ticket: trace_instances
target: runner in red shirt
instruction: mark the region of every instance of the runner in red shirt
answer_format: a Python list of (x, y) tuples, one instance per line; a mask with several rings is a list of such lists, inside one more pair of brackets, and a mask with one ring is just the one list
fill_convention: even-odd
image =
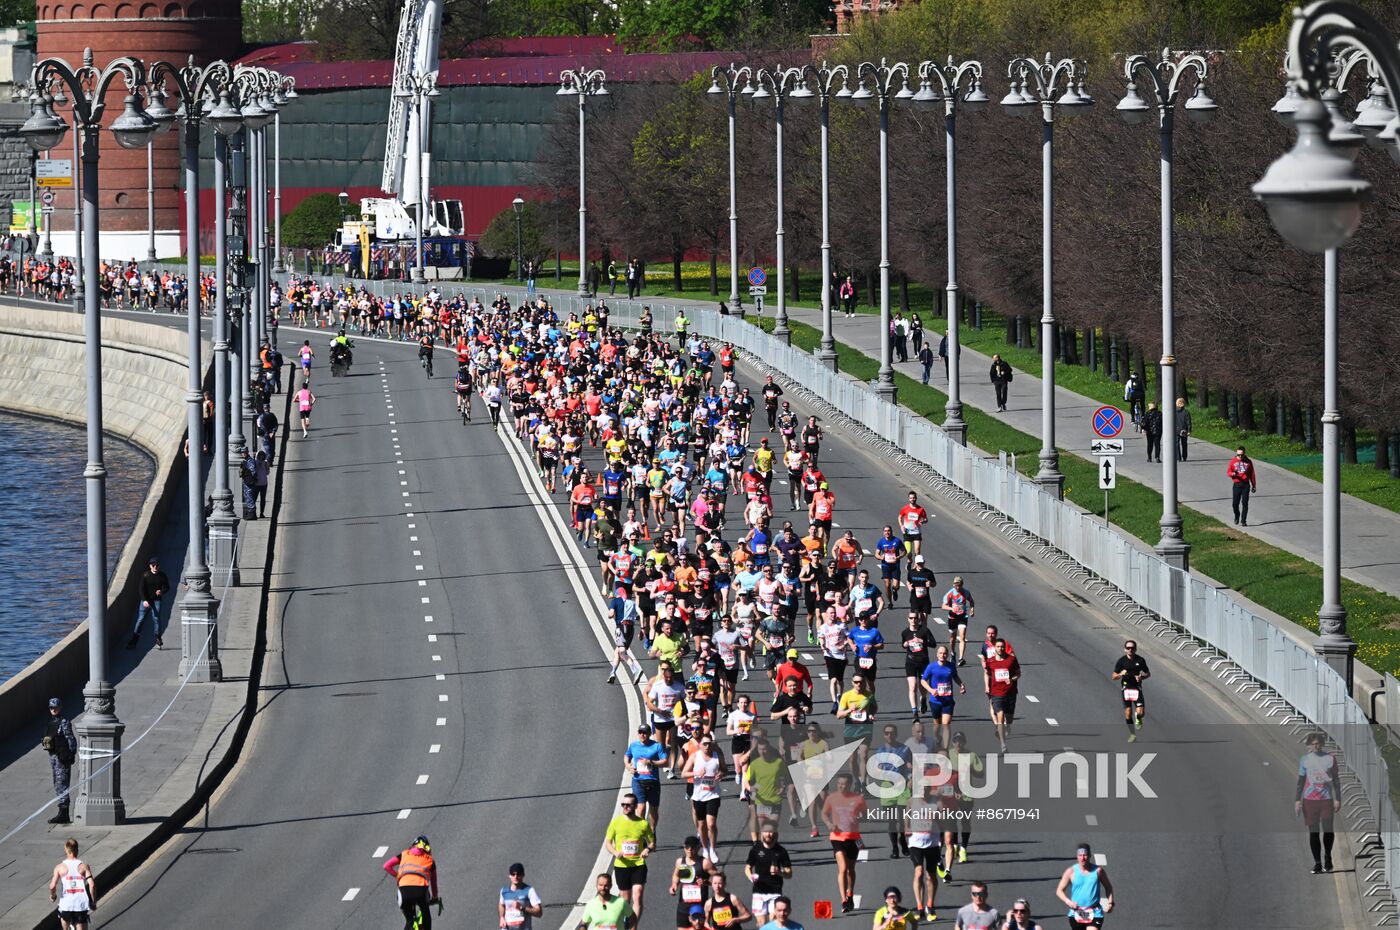
[(778, 665), (775, 670), (775, 695), (782, 693), (784, 683), (789, 677), (798, 681), (800, 691), (811, 698), (813, 691), (813, 682), (810, 671), (799, 660), (799, 651), (795, 648), (789, 648), (786, 654), (786, 661)]
[(1019, 678), (1021, 673), (1017, 657), (1008, 653), (1006, 640), (999, 638), (995, 641), (995, 652), (984, 660), (984, 686), (990, 701), (1001, 749), (1005, 752), (1006, 742), (1014, 717)]
[(573, 523), (579, 540), (584, 541), (586, 547), (591, 546), (592, 530), (594, 519), (594, 509), (595, 487), (589, 482), (583, 481), (576, 485), (571, 493), (570, 498), (574, 510)]
[(922, 553), (922, 528), (929, 518), (928, 512), (918, 504), (917, 494), (911, 490), (908, 495), (908, 502), (899, 512), (899, 527), (904, 539), (909, 543), (908, 557), (912, 563), (913, 557)]

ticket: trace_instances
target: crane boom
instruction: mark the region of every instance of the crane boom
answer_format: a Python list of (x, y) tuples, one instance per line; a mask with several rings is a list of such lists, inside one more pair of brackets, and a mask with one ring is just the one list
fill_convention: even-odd
[(419, 114), (410, 110), (409, 101), (397, 93), (405, 78), (416, 74), (437, 73), (441, 16), (441, 0), (406, 0), (401, 16), (396, 46), (385, 154), (381, 183), (381, 189), (407, 202), (417, 202), (420, 175), (426, 171), (420, 140), (421, 135), (418, 125)]

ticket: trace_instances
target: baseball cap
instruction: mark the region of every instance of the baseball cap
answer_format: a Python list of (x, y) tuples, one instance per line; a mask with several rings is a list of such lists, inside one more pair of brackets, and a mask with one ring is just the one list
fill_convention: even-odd
[(508, 874), (524, 876), (524, 869), (523, 864), (517, 862), (510, 865), (508, 869)]
[(148, 558), (148, 564), (153, 565), (159, 564), (159, 560), (157, 556), (153, 555)]
[(704, 915), (704, 910), (703, 906), (696, 904), (698, 905), (692, 905), (689, 911), (689, 916), (691, 917)]
[(795, 648), (791, 648), (787, 650), (786, 657), (790, 659), (794, 659), (798, 658), (799, 654), (798, 650)]
[(54, 697), (49, 700), (48, 705), (49, 709), (56, 709), (61, 708), (62, 704), (61, 699)]
[(915, 564), (925, 564), (925, 557), (920, 554), (915, 556), (913, 560)]
[(641, 723), (637, 728), (637, 733), (646, 733), (650, 734), (652, 732), (652, 728), (647, 723)]

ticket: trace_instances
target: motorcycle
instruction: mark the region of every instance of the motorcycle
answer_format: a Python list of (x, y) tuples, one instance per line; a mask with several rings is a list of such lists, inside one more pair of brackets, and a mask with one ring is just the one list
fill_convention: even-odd
[(343, 377), (348, 375), (353, 359), (353, 354), (349, 346), (339, 343), (334, 343), (331, 348), (330, 356), (332, 377)]

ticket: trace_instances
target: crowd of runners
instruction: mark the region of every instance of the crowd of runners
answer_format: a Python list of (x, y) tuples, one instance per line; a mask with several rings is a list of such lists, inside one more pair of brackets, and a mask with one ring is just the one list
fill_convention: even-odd
[[(543, 485), (568, 512), (577, 541), (596, 563), (598, 591), (612, 620), (616, 648), (607, 681), (639, 689), (646, 712), (634, 735), (617, 742), (631, 786), (603, 839), (613, 869), (599, 878), (581, 927), (633, 927), (646, 911), (646, 887), (668, 896), (678, 930), (798, 926), (798, 911), (852, 913), (863, 895), (879, 929), (904, 930), (935, 919), (939, 889), (971, 862), (969, 820), (945, 831), (930, 811), (972, 809), (955, 770), (961, 756), (977, 774), (983, 765), (955, 714), (958, 696), (980, 685), (999, 748), (1013, 732), (1021, 667), (1015, 651), (992, 624), (967, 639), (976, 611), (974, 591), (957, 576), (940, 585), (925, 555), (924, 534), (931, 515), (915, 490), (890, 503), (889, 523), (867, 540), (840, 526), (840, 490), (823, 471), (824, 428), (818, 416), (799, 414), (773, 377), (753, 387), (740, 383), (737, 350), (690, 333), (682, 315), (675, 334), (654, 334), (646, 312), (635, 332), (613, 326), (605, 299), (580, 314), (558, 315), (543, 296), (522, 305), (438, 292), (381, 296), (292, 278), (271, 300), (293, 325), (413, 342), (429, 375), (434, 357), (456, 361), (450, 387), (464, 423), (483, 416), (528, 454)], [(944, 753), (955, 769), (911, 795), (884, 802), (888, 855), (909, 862), (908, 888), (862, 888), (857, 864), (869, 845), (865, 760), (874, 751), (894, 752), (908, 768), (920, 754)], [(1080, 926), (1094, 926), (1114, 907), (1111, 884), (1086, 848), (1054, 891)], [(825, 837), (830, 848), (832, 901), (793, 901), (783, 893), (795, 867), (781, 834)], [(956, 927), (1036, 927), (1024, 900), (1002, 913), (988, 903), (986, 883), (976, 881), (953, 918)], [(788, 768), (855, 739), (863, 743), (834, 779), (805, 804)], [(674, 836), (680, 854), (656, 867), (660, 834)], [(502, 926), (520, 926), (532, 916), (512, 906)]]

